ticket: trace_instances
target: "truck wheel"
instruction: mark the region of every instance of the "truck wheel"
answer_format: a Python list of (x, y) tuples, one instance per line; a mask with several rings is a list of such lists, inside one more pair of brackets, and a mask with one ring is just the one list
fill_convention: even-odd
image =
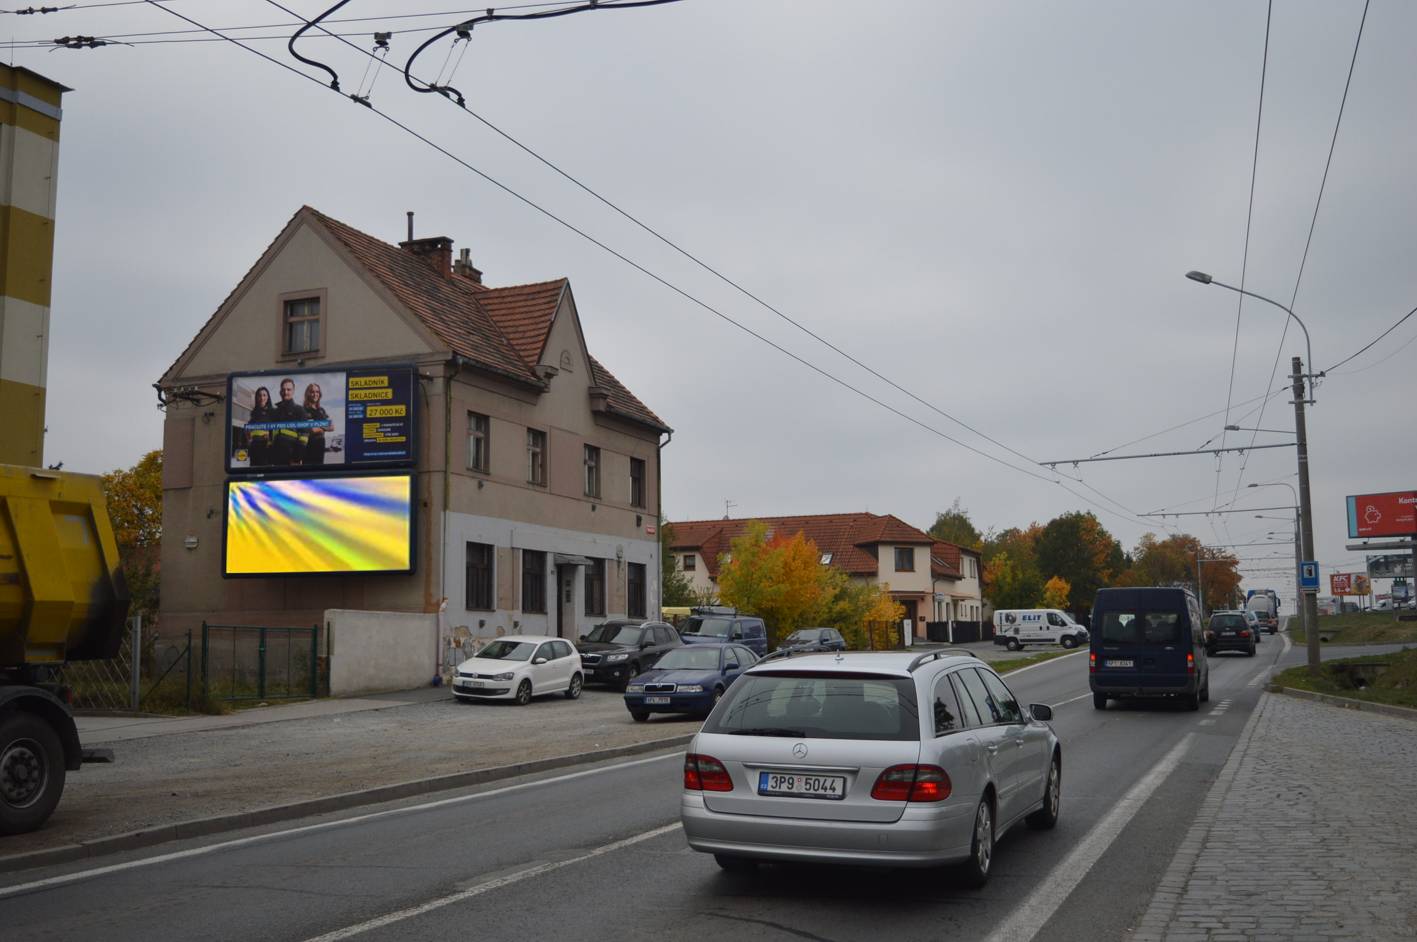
[(1062, 647), (1066, 649), (1071, 649), (1077, 646), (1077, 640), (1072, 636), (1064, 636), (1061, 641)]
[(46, 821), (58, 803), (64, 785), (66, 772), (62, 745), (54, 729), (39, 716), (17, 711), (0, 721), (0, 834), (19, 834), (37, 829)]
[(1018, 640), (1011, 637), (1007, 642), (1006, 645), (1007, 650), (1012, 651), (1016, 651), (1020, 650), (1022, 646)]

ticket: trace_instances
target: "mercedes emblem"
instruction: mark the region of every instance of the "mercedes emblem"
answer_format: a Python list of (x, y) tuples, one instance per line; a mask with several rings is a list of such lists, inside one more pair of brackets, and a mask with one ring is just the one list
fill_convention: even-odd
[(799, 742), (792, 747), (792, 752), (795, 758), (799, 759), (804, 759), (808, 753), (808, 748), (805, 743)]

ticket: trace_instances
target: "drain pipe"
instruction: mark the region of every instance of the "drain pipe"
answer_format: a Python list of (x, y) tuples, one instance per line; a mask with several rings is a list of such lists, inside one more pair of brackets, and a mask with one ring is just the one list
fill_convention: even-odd
[(657, 583), (657, 591), (656, 595), (660, 608), (659, 619), (663, 621), (663, 568), (665, 563), (664, 556), (668, 549), (663, 542), (662, 528), (664, 524), (662, 508), (662, 451), (672, 441), (673, 429), (666, 431), (666, 437), (662, 442), (657, 439), (656, 482), (656, 539), (659, 546), (659, 557), (656, 577)]

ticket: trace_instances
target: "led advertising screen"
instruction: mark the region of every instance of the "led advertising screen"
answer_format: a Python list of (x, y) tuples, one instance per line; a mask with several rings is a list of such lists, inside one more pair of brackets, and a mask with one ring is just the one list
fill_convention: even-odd
[(416, 462), (415, 387), (411, 366), (339, 371), (300, 371), (233, 374), (228, 377), (227, 471), (232, 473), (287, 470), (345, 470), (356, 467), (407, 465)]
[(1348, 538), (1360, 538), (1417, 535), (1417, 491), (1403, 491), (1352, 496), (1347, 497)]
[(413, 572), (413, 478), (411, 473), (355, 476), (227, 481), (224, 551), (224, 575), (247, 576)]

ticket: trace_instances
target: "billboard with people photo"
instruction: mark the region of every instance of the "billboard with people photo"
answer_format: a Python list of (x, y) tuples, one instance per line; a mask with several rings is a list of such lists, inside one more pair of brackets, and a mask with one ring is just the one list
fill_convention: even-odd
[(412, 464), (416, 457), (413, 377), (411, 366), (340, 371), (300, 371), (233, 374), (228, 378), (228, 409), (227, 470), (233, 473), (266, 471), (343, 469), (348, 467)]

